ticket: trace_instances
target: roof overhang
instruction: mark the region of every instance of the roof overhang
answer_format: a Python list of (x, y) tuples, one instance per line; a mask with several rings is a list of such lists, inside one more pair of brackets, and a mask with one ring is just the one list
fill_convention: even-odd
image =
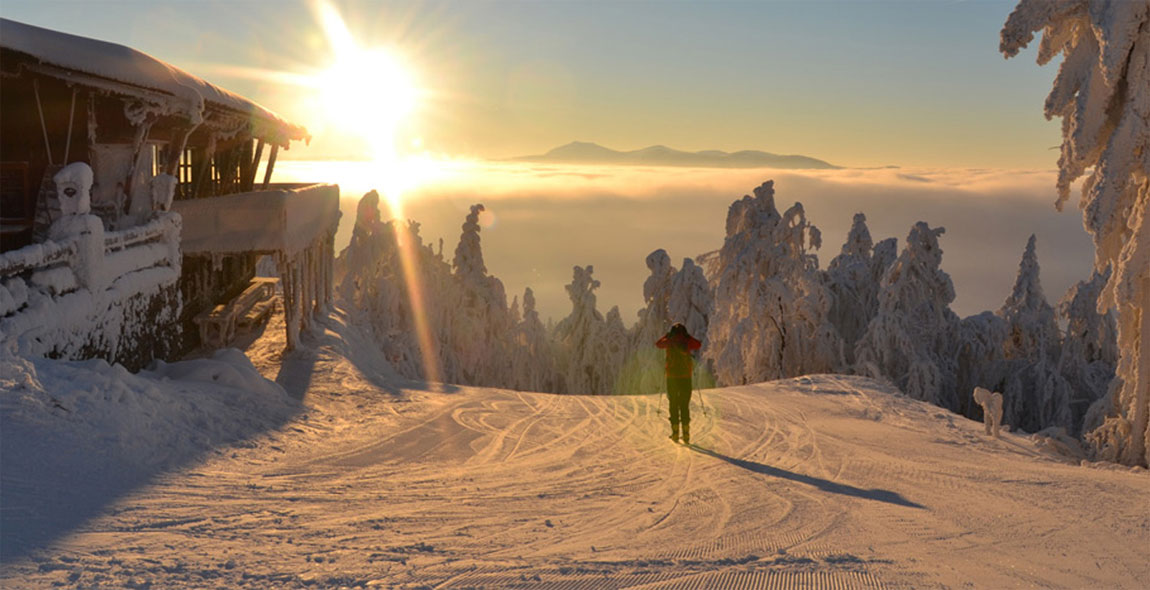
[(286, 148), (294, 140), (311, 140), (306, 128), (291, 123), (253, 101), (214, 85), (179, 68), (126, 46), (73, 35), (0, 18), (0, 49), (24, 55), (22, 66), (27, 71), (106, 92), (137, 98), (158, 109), (158, 114), (183, 116), (193, 125), (201, 124), (213, 112), (223, 112), (246, 119), (252, 136)]

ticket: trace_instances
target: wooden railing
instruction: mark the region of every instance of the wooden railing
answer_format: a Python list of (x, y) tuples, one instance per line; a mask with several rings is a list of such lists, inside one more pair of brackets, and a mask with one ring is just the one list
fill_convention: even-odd
[(47, 241), (0, 254), (0, 288), (5, 289), (6, 298), (0, 294), (0, 318), (18, 311), (28, 303), (28, 290), (44, 290), (54, 297), (83, 288), (97, 289), (110, 284), (120, 277), (136, 271), (158, 266), (180, 267), (179, 236), (181, 222), (179, 216), (171, 213), (159, 213), (155, 219), (142, 225), (120, 231), (91, 233), (72, 236), (63, 241)]

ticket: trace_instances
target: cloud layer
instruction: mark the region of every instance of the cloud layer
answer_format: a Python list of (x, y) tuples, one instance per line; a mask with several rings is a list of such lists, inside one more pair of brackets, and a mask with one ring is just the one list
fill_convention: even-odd
[[(626, 322), (633, 322), (642, 304), (642, 285), (648, 273), (643, 260), (653, 249), (665, 248), (678, 266), (683, 259), (722, 247), (727, 207), (767, 179), (774, 179), (779, 209), (801, 201), (811, 222), (822, 230), (824, 246), (818, 255), (823, 268), (838, 253), (855, 212), (865, 212), (873, 239), (897, 237), (901, 243), (915, 221), (945, 227), (943, 267), (955, 283), (957, 297), (952, 307), (960, 317), (998, 308), (1010, 292), (1028, 236), (1036, 233), (1043, 281), (1048, 300), (1054, 305), (1070, 285), (1089, 276), (1094, 252), (1077, 211), (1055, 212), (1054, 171), (884, 168), (817, 171), (745, 170), (503, 164), (453, 164), (439, 178), (405, 195), (403, 215), (420, 221), (425, 242), (445, 241), (445, 256), (450, 259), (469, 205), (482, 202), (489, 211), (481, 237), (488, 271), (504, 281), (509, 298), (532, 286), (543, 316), (559, 320), (571, 310), (565, 291), (573, 265), (593, 265), (602, 286), (598, 291), (601, 312), (618, 304)], [(358, 197), (371, 188), (370, 174), (347, 181), (347, 163), (343, 163), (343, 221), (336, 249), (346, 246)], [(284, 175), (307, 174), (307, 180), (341, 181), (325, 176), (323, 165), (283, 162)]]

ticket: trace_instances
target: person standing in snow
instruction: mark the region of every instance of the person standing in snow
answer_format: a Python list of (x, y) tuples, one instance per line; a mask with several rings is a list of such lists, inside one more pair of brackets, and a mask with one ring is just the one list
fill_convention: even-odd
[(692, 393), (692, 378), (694, 362), (691, 352), (701, 347), (701, 342), (690, 336), (682, 323), (675, 323), (666, 334), (655, 343), (656, 347), (666, 350), (665, 375), (666, 373), (670, 420), (672, 431), (670, 438), (676, 442), (680, 441), (680, 424), (682, 428), (682, 441), (686, 444), (690, 444), (690, 417), (689, 404)]

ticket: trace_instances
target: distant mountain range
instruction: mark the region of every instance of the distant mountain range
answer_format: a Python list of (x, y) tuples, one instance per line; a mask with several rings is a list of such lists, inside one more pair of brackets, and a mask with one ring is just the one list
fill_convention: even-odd
[(553, 149), (544, 154), (511, 158), (515, 161), (552, 163), (632, 165), (696, 167), (731, 168), (755, 168), (762, 167), (792, 169), (835, 169), (839, 167), (818, 159), (800, 155), (781, 155), (755, 150), (746, 150), (730, 153), (717, 150), (708, 150), (696, 152), (686, 152), (658, 145), (632, 151), (621, 152), (589, 142), (573, 142)]

